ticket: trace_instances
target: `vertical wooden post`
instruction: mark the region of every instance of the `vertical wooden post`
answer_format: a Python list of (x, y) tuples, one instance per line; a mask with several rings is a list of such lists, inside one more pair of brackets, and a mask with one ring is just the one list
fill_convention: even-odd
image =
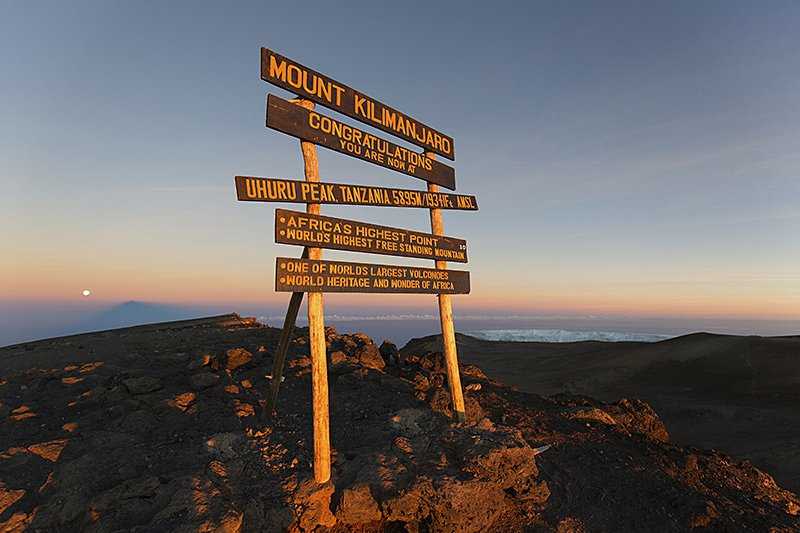
[[(287, 310), (273, 365), (272, 378), (270, 385), (270, 391), (265, 410), (263, 414), (264, 421), (273, 414), (276, 409), (277, 403), (277, 399), (283, 375), (283, 371), (288, 348), (296, 323), (296, 319), (304, 294), (303, 292), (293, 292)], [(308, 249), (304, 248), (302, 258), (308, 258)]]
[[(314, 478), (319, 483), (326, 483), (330, 478), (331, 460), (329, 422), (329, 394), (328, 390), (326, 346), (324, 327), (323, 296), (322, 292), (309, 292), (307, 302), (310, 351), (312, 371), (313, 433), (314, 437)], [(320, 182), (316, 145), (312, 143), (300, 140), (304, 164), (305, 180), (311, 182)], [(308, 259), (317, 260), (322, 258), (322, 249), (308, 247)], [(304, 99), (295, 99), (294, 103), (309, 110), (314, 110), (314, 103)], [(307, 212), (311, 214), (320, 214), (320, 204), (308, 204)]]
[[(457, 357), (457, 351), (453, 321), (451, 298), (449, 294), (439, 294), (438, 299), (443, 349), (446, 365), (454, 414), (457, 421), (463, 423), (466, 419), (464, 402)], [(444, 235), (444, 227), (441, 209), (431, 208), (430, 213), (432, 235)], [(436, 260), (435, 264), (437, 269), (447, 269), (447, 261)], [(428, 183), (427, 188), (429, 192), (438, 192), (438, 185)], [(426, 151), (425, 156), (431, 159), (435, 159), (435, 153)]]

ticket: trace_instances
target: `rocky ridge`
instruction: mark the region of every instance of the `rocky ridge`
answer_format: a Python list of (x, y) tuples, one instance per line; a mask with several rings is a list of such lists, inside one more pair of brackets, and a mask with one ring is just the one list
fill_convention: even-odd
[(305, 330), (296, 330), (275, 417), (265, 418), (264, 403), (279, 331), (233, 315), (211, 319), (162, 324), (39, 341), (0, 349), (0, 531), (660, 531), (800, 531), (800, 501), (759, 469), (716, 452), (672, 445), (658, 415), (644, 402), (629, 398), (606, 404), (583, 396), (561, 395), (547, 398), (515, 390), (489, 378), (474, 364), (461, 367), (467, 407), (467, 423), (453, 424), (442, 356), (434, 351), (401, 354), (391, 343), (375, 344), (368, 336), (327, 330), (333, 455), (333, 480), (322, 487), (311, 481), (310, 363)]

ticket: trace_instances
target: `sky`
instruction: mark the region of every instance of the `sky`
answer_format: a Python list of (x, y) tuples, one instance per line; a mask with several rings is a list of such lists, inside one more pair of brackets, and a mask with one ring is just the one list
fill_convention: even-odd
[[(233, 175), (303, 178), (298, 140), (264, 127), (264, 95), (291, 96), (259, 79), (259, 50), (263, 45), (392, 106), (455, 138), (457, 192), (477, 195), (479, 212), (444, 212), (446, 234), (469, 241), (472, 294), (453, 298), (456, 313), (565, 313), (789, 319), (800, 318), (800, 3), (794, 2), (371, 2), (190, 2), (3, 2), (0, 24), (0, 224), (0, 303), (8, 314), (44, 306), (135, 300), (200, 305), (281, 307), (289, 296), (273, 290), (275, 256), (299, 255), (300, 249), (273, 243), (273, 208), (303, 206), (236, 202)], [(322, 180), (421, 189), (423, 181), (319, 148)], [(368, 312), (435, 312), (432, 296), (328, 295), (325, 312), (358, 309)], [(430, 229), (426, 210), (324, 206), (323, 214), (424, 231)], [(326, 251), (328, 259), (426, 265), (426, 261)]]

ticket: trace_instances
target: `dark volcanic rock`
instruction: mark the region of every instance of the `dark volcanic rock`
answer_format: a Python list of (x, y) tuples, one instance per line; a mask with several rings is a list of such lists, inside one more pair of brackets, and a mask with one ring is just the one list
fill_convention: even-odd
[(161, 389), (162, 385), (160, 379), (144, 376), (142, 377), (136, 377), (123, 380), (123, 383), (130, 393), (136, 395), (149, 393)]
[(392, 365), (397, 365), (399, 362), (399, 351), (396, 345), (388, 340), (384, 340), (379, 348), (380, 353), (384, 359), (387, 364)]
[(637, 433), (645, 435), (662, 442), (669, 442), (669, 434), (664, 424), (653, 409), (646, 402), (636, 399), (633, 400), (623, 399), (604, 408), (621, 427), (632, 433)]
[(226, 351), (226, 359), (225, 361), (227, 370), (235, 370), (248, 364), (253, 360), (253, 356), (250, 352), (243, 348), (235, 348)]
[(386, 365), (384, 360), (379, 351), (378, 347), (371, 343), (362, 346), (357, 349), (354, 354), (355, 358), (365, 367), (380, 370), (384, 369)]
[[(454, 425), (446, 370), (441, 353), (419, 349), (393, 365), (394, 352), (386, 342), (380, 349), (364, 334), (339, 335), (332, 329), (325, 331), (331, 357), (330, 426), (333, 453), (331, 482), (320, 486), (313, 482), (313, 445), (307, 332), (299, 328), (291, 345), (275, 415), (268, 419), (258, 418), (264, 409), (279, 331), (231, 315), (218, 318), (111, 331), (26, 344), (22, 360), (19, 347), (0, 348), (0, 404), (4, 407), (0, 435), (0, 531), (336, 531), (511, 531), (771, 531), (798, 531), (799, 500), (753, 466), (718, 453), (670, 445), (662, 422), (648, 404), (632, 399), (608, 404), (585, 397), (562, 395), (550, 398), (520, 392), (491, 380), (476, 366), (461, 367), (468, 422)], [(192, 360), (176, 354), (226, 354), (222, 359), (201, 356)], [(256, 357), (238, 346), (266, 346)], [(85, 361), (75, 355), (78, 344), (87, 353)], [(153, 357), (129, 357), (133, 353), (148, 353)]]
[(218, 383), (220, 378), (217, 374), (209, 372), (202, 372), (200, 373), (194, 374), (189, 378), (192, 387), (196, 390), (202, 390), (210, 387)]
[(372, 494), (368, 485), (359, 485), (343, 489), (336, 516), (341, 523), (349, 525), (362, 524), (379, 521), (383, 518), (380, 509)]

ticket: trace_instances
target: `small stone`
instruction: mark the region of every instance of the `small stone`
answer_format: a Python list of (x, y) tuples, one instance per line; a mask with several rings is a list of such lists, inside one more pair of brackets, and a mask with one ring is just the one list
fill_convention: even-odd
[(242, 435), (235, 433), (217, 433), (209, 438), (206, 442), (206, 448), (209, 453), (215, 456), (221, 457), (224, 459), (232, 459), (239, 455), (239, 449), (243, 439)]
[(78, 372), (82, 374), (91, 372), (104, 365), (104, 361), (97, 361), (95, 362), (87, 363), (82, 365)]
[(251, 389), (253, 386), (250, 380), (244, 379), (246, 380), (242, 380), (240, 384), (245, 389)]
[(228, 477), (227, 469), (223, 463), (217, 460), (214, 460), (209, 463), (208, 467), (209, 471), (213, 473), (217, 478), (224, 479)]
[(146, 376), (130, 378), (123, 380), (123, 383), (129, 392), (134, 395), (145, 394), (156, 391), (162, 388), (161, 381), (157, 378)]
[(379, 349), (380, 352), (385, 361), (390, 365), (395, 365), (399, 363), (399, 351), (396, 345), (388, 340), (384, 340)]
[(303, 368), (307, 367), (311, 365), (311, 358), (304, 356), (289, 360), (288, 364), (290, 368)]
[(488, 380), (488, 378), (484, 372), (480, 368), (475, 365), (470, 364), (468, 365), (464, 365), (460, 370), (461, 375), (472, 377), (478, 379)]
[(334, 489), (332, 483), (319, 484), (312, 479), (303, 483), (294, 493), (293, 498), (296, 504), (302, 505), (301, 509), (301, 513), (297, 518), (297, 523), (302, 531), (311, 531), (320, 526), (327, 528), (333, 527), (336, 523), (337, 519), (330, 511), (330, 502)]
[(341, 522), (348, 525), (365, 524), (371, 522), (376, 522), (382, 519), (381, 512), (374, 498), (371, 493), (369, 486), (365, 484), (361, 484), (344, 490), (336, 513)]
[(226, 351), (226, 368), (229, 370), (234, 370), (250, 363), (253, 358), (252, 354), (244, 348), (235, 348)]
[[(222, 519), (218, 525), (212, 523), (214, 533), (241, 533), (242, 529), (244, 514), (241, 512), (231, 510)], [(202, 529), (202, 527), (198, 529)]]
[(212, 359), (211, 355), (207, 354), (203, 354), (196, 357), (186, 366), (190, 370), (195, 370), (201, 368), (210, 364)]
[(65, 377), (61, 379), (61, 383), (69, 385), (81, 382), (85, 378), (79, 377), (69, 376), (71, 377)]
[(27, 449), (23, 447), (11, 447), (6, 450), (0, 454), (0, 459), (7, 459), (16, 455), (28, 453)]
[(71, 422), (70, 423), (66, 423), (62, 425), (62, 429), (68, 432), (72, 433), (76, 431), (77, 431), (78, 427), (79, 427), (77, 423)]
[(362, 332), (356, 332), (350, 336), (363, 344), (373, 344), (372, 340), (369, 336)]
[(484, 430), (490, 430), (494, 429), (494, 425), (490, 418), (484, 417), (478, 422), (477, 427)]
[(481, 390), (482, 387), (480, 383), (474, 383), (467, 385), (465, 388), (466, 391), (477, 391)]
[(226, 386), (225, 385), (224, 391), (230, 394), (239, 394), (240, 390), (238, 386), (231, 384)]
[(10, 419), (14, 421), (21, 421), (32, 418), (39, 416), (34, 412), (24, 412), (24, 413), (12, 415)]
[(344, 352), (340, 351), (333, 351), (330, 355), (331, 365), (335, 365), (343, 363), (347, 361), (347, 356)]
[(57, 462), (64, 448), (68, 442), (68, 439), (56, 439), (58, 440), (49, 441), (31, 445), (27, 447), (27, 451), (52, 462)]
[(191, 386), (196, 390), (202, 390), (210, 387), (216, 384), (220, 379), (218, 375), (210, 372), (201, 372), (193, 375), (189, 378)]
[(365, 345), (357, 349), (354, 355), (364, 367), (382, 370), (386, 366), (385, 362), (378, 349), (374, 344), (365, 344)]
[(589, 420), (598, 422), (609, 425), (616, 425), (616, 421), (606, 412), (598, 408), (590, 407), (592, 408), (581, 408), (570, 411), (566, 413), (567, 418), (578, 420)]
[(791, 515), (793, 516), (797, 516), (800, 512), (800, 506), (799, 504), (791, 500), (787, 502), (786, 507), (786, 512)]
[(27, 514), (23, 512), (16, 512), (6, 522), (0, 522), (0, 531), (8, 533), (22, 533), (26, 531), (28, 525), (32, 520), (35, 514)]
[(239, 418), (243, 418), (249, 416), (254, 416), (255, 412), (254, 408), (251, 404), (237, 400), (235, 400), (234, 405), (236, 414)]
[(8, 489), (0, 481), (0, 514), (4, 513), (8, 508), (25, 495), (26, 491), (21, 489), (18, 490)]
[(413, 453), (413, 449), (411, 443), (411, 442), (408, 438), (401, 436), (397, 436), (393, 442), (393, 446), (397, 449), (407, 454)]
[(197, 397), (196, 393), (191, 392), (187, 392), (177, 395), (172, 401), (173, 405), (182, 411), (186, 411), (195, 401)]

